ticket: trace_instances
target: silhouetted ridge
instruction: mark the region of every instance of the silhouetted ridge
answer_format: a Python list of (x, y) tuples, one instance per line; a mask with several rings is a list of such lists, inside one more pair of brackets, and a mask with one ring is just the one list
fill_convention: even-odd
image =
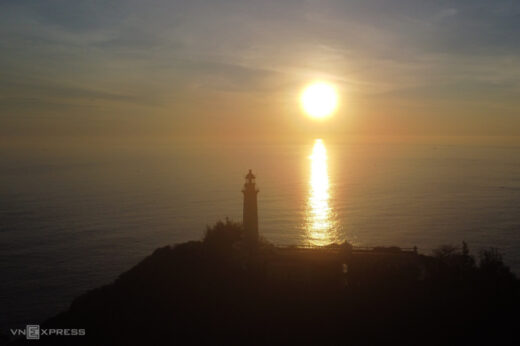
[(227, 220), (208, 228), (203, 240), (159, 248), (137, 265), (123, 274), (112, 284), (90, 291), (74, 300), (69, 310), (46, 322), (45, 327), (86, 328), (87, 336), (73, 338), (42, 338), (40, 343), (70, 345), (72, 340), (75, 344), (96, 345), (273, 344), (339, 344), (368, 345), (387, 344), (468, 345), (485, 344), (490, 345), (513, 344), (519, 340), (516, 329), (518, 320), (519, 294), (518, 281), (505, 265), (497, 250), (483, 250), (478, 266), (465, 245), (460, 249), (446, 246), (434, 251), (434, 256), (425, 256), (395, 248), (376, 248), (372, 251), (357, 253), (347, 244), (311, 249), (294, 247), (278, 248), (262, 240), (254, 252), (245, 244), (242, 225)]

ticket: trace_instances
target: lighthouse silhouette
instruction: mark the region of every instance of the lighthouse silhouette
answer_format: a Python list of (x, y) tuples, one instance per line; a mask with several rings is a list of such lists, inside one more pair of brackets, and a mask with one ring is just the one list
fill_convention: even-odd
[(257, 195), (259, 191), (256, 189), (255, 182), (255, 176), (250, 168), (248, 173), (245, 177), (245, 183), (242, 191), (244, 196), (243, 209), (243, 217), (244, 237), (246, 242), (252, 245), (257, 244), (259, 235), (258, 230), (258, 220), (257, 199)]

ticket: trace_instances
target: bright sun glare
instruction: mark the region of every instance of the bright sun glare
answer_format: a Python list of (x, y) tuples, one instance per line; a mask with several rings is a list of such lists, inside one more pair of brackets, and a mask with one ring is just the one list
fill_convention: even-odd
[(337, 93), (333, 86), (329, 84), (321, 82), (316, 82), (306, 87), (301, 96), (301, 103), (304, 110), (308, 115), (314, 118), (323, 118), (332, 114), (336, 108), (337, 104)]

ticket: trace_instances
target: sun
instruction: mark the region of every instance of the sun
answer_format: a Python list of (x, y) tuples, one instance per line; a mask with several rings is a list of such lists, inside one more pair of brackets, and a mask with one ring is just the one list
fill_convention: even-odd
[(335, 89), (332, 85), (322, 82), (316, 82), (306, 87), (302, 93), (300, 98), (301, 104), (305, 112), (311, 117), (321, 119), (330, 116), (335, 110), (337, 106), (337, 94)]

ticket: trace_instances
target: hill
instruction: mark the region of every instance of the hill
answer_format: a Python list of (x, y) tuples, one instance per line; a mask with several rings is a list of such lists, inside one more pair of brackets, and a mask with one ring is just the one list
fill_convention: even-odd
[[(243, 242), (241, 225), (226, 220), (208, 229), (204, 240), (159, 248), (135, 267), (124, 273), (112, 284), (92, 290), (74, 300), (69, 310), (45, 322), (41, 328), (85, 328), (86, 336), (45, 336), (39, 341), (44, 344), (84, 345), (285, 344), (338, 344), (369, 345), (382, 344), (437, 345), (518, 344), (519, 281), (504, 264), (497, 251), (490, 249), (482, 251), (478, 262), (470, 255), (465, 244), (462, 249), (446, 246), (437, 249), (433, 256), (426, 256), (396, 248), (376, 248), (370, 251), (355, 251), (348, 243), (321, 248), (280, 248), (263, 241), (254, 248)], [(17, 345), (32, 341), (18, 340)]]

